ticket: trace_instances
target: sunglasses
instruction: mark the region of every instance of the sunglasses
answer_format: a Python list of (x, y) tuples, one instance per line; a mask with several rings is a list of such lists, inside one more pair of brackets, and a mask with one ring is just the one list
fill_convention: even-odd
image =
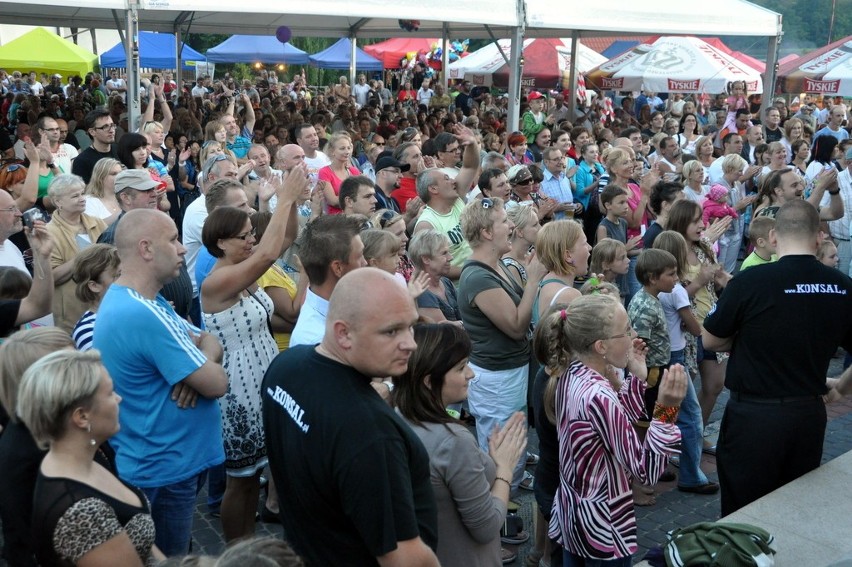
[(519, 185), (524, 186), (533, 184), (534, 181), (533, 181), (532, 177), (519, 181), (515, 181), (513, 184), (515, 185)]
[(489, 209), (493, 207), (494, 207), (494, 203), (492, 199), (487, 197), (482, 199), (481, 200), (481, 205), (483, 209)]
[(389, 224), (391, 220), (395, 219), (399, 215), (395, 211), (388, 209), (381, 214), (379, 218), (379, 223), (382, 229), (383, 229)]
[(251, 236), (256, 236), (256, 229), (252, 229), (252, 230), (242, 234), (237, 235), (231, 238), (237, 239), (241, 239), (239, 240), (245, 241)]
[(24, 169), (24, 166), (21, 164), (14, 163), (16, 164), (12, 164), (5, 166), (6, 171), (10, 173), (16, 171), (20, 169)]

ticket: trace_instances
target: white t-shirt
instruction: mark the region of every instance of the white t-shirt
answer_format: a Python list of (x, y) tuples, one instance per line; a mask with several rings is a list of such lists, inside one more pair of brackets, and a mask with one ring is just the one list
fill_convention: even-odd
[(310, 158), (306, 156), (304, 161), (308, 169), (308, 174), (310, 178), (312, 189), (316, 187), (318, 180), (318, 170), (330, 164), (331, 162), (329, 157), (318, 149), (314, 158)]
[(40, 96), (44, 95), (44, 86), (40, 82), (36, 81), (32, 84), (28, 84), (31, 90), (33, 95)]
[[(124, 80), (120, 78), (116, 79), (107, 79), (106, 83), (107, 90), (110, 94), (111, 97), (115, 89), (126, 88), (126, 84)], [(125, 92), (121, 91), (117, 91), (121, 96), (123, 101), (125, 100)]]
[(64, 173), (71, 173), (71, 163), (78, 155), (78, 150), (69, 144), (65, 143), (60, 145), (57, 152), (52, 154), (54, 162), (60, 169)]
[[(16, 268), (31, 278), (30, 274), (27, 269), (22, 253), (14, 243), (7, 239), (0, 246), (0, 266)], [(54, 318), (52, 314), (47, 315), (32, 321), (28, 324), (33, 327), (55, 326)]]
[(424, 105), (428, 106), (431, 99), (434, 95), (434, 91), (431, 89), (424, 89), (421, 87), (417, 92), (418, 103)]
[(355, 84), (352, 88), (352, 94), (355, 96), (356, 102), (360, 107), (366, 106), (368, 96), (370, 89), (368, 84), (360, 85), (362, 84)]
[(206, 207), (206, 200), (203, 194), (191, 203), (187, 208), (184, 215), (183, 224), (183, 244), (187, 251), (185, 257), (188, 272), (192, 281), (193, 293), (193, 297), (198, 297), (199, 294), (195, 277), (195, 270), (198, 254), (202, 244), (201, 234), (204, 223), (208, 215)]
[(683, 350), (686, 345), (686, 338), (685, 331), (682, 327), (682, 320), (678, 312), (682, 308), (691, 306), (686, 289), (678, 282), (671, 293), (659, 293), (658, 298), (663, 308), (667, 320), (670, 339), (671, 349), (673, 351)]

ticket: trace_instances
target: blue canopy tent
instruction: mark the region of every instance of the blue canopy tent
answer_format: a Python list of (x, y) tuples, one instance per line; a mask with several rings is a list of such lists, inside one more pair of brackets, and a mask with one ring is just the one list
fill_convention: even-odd
[[(140, 31), (139, 35), (140, 67), (156, 69), (175, 69), (176, 55), (176, 40), (173, 34)], [(126, 56), (123, 43), (119, 43), (100, 56), (100, 66), (107, 68), (127, 68)], [(181, 55), (184, 70), (193, 68), (187, 65), (187, 61), (205, 61), (205, 56), (184, 43)]]
[(307, 53), (287, 43), (282, 44), (275, 36), (234, 35), (219, 45), (207, 50), (207, 61), (214, 63), (251, 63), (255, 62), (268, 63), (282, 63), (300, 65), (309, 64), (309, 57)]
[[(350, 39), (345, 37), (338, 40), (335, 44), (320, 52), (310, 56), (310, 64), (322, 69), (349, 69), (350, 65), (352, 44)], [(356, 48), (356, 69), (363, 71), (379, 71), (383, 70), (383, 65), (381, 61), (371, 56), (359, 48)]]

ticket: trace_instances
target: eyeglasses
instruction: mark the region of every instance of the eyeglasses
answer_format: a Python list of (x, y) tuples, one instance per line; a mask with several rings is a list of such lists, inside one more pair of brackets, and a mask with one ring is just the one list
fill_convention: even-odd
[(109, 123), (111, 124), (106, 124), (99, 127), (92, 127), (92, 129), (99, 130), (105, 132), (111, 130), (115, 130), (117, 127), (117, 125), (113, 123)]
[(447, 148), (442, 152), (445, 153), (458, 153), (462, 152), (460, 146), (456, 146), (455, 148)]
[(54, 132), (58, 132), (61, 130), (57, 127), (55, 128), (42, 128), (42, 130), (47, 132), (51, 132), (56, 133)]
[(246, 241), (250, 236), (253, 237), (256, 235), (256, 229), (252, 229), (252, 230), (235, 236), (230, 238), (239, 239), (243, 241)]
[(607, 339), (628, 338), (632, 338), (636, 336), (636, 331), (632, 327), (628, 327), (628, 329), (623, 333), (607, 337)]
[(481, 199), (480, 203), (481, 203), (482, 208), (487, 210), (493, 207), (494, 207), (494, 203), (492, 199), (487, 197), (482, 199)]
[(11, 206), (13, 207), (9, 207), (0, 209), (0, 212), (20, 212), (20, 208), (17, 206)]

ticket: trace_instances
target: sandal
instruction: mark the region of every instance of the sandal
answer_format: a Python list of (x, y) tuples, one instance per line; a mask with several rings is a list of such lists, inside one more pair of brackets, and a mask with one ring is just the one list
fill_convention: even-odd
[(530, 491), (534, 491), (534, 476), (528, 472), (524, 471), (524, 476), (522, 480), (519, 485), (519, 488)]
[(514, 562), (517, 558), (517, 553), (511, 551), (505, 548), (501, 548), (501, 560), (502, 564), (508, 564)]

